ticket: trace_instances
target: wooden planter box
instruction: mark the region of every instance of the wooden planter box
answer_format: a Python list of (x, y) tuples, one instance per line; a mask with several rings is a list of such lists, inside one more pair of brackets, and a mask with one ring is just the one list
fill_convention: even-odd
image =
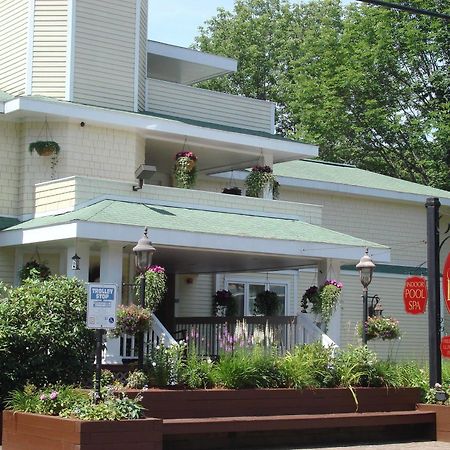
[(424, 411), (431, 411), (436, 413), (436, 440), (441, 441), (450, 442), (450, 406), (443, 405), (427, 404), (418, 404), (417, 409)]
[(11, 411), (3, 411), (3, 450), (107, 450), (162, 450), (162, 421), (158, 419), (148, 419), (116, 421), (84, 421), (36, 414), (22, 413), (15, 413)]
[[(420, 389), (412, 388), (389, 389), (385, 388), (354, 388), (358, 402), (357, 406), (350, 390), (345, 388), (324, 389), (254, 389), (232, 390), (227, 389), (219, 390), (176, 390), (150, 389), (141, 393), (143, 397), (142, 403), (146, 410), (146, 415), (150, 417), (163, 418), (256, 416), (296, 414), (321, 414), (338, 413), (400, 411), (415, 410), (420, 397)], [(138, 390), (128, 390), (126, 394), (132, 397), (138, 394)]]

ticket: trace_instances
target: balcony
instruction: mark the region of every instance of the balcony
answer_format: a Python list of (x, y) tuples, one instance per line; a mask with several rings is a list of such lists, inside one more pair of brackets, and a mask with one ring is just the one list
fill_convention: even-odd
[(147, 85), (146, 110), (151, 113), (209, 123), (259, 132), (274, 133), (274, 104), (270, 102), (221, 93), (170, 82), (148, 78)]

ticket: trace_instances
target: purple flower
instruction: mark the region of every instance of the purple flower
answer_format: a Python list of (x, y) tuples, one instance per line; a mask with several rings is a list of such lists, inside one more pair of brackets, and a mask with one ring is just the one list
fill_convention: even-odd
[(165, 273), (165, 268), (161, 266), (157, 265), (150, 265), (152, 266), (148, 266), (146, 270), (149, 271), (157, 273)]
[(50, 399), (53, 400), (55, 400), (58, 396), (58, 392), (56, 391), (52, 391), (50, 395)]

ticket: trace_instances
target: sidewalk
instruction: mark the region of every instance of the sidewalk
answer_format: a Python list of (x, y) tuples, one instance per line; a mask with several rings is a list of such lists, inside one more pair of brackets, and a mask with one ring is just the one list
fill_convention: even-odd
[[(450, 450), (450, 443), (444, 442), (430, 441), (428, 442), (397, 443), (393, 444), (377, 444), (351, 445), (335, 447), (325, 447), (317, 446), (313, 447), (285, 448), (280, 448), (275, 450), (343, 450), (341, 449), (350, 450), (436, 450)], [(260, 450), (274, 450), (273, 448), (271, 449), (257, 449)], [(240, 450), (238, 449), (228, 449), (231, 450)]]

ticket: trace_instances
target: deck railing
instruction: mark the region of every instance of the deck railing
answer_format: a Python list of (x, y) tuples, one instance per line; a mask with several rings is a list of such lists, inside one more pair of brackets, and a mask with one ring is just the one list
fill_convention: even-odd
[(264, 317), (247, 316), (243, 317), (185, 317), (176, 319), (176, 333), (184, 335), (190, 347), (194, 348), (199, 355), (216, 357), (222, 351), (232, 351), (238, 348), (250, 346), (256, 343), (274, 346), (281, 355), (289, 351), (297, 344), (297, 316)]

